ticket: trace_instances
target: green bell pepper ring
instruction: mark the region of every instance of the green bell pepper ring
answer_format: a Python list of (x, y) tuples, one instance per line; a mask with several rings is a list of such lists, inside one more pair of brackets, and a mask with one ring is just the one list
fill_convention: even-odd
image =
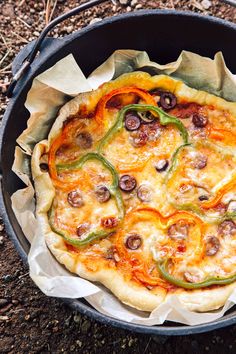
[(168, 171), (165, 178), (166, 182), (170, 177), (171, 175), (175, 170), (177, 166), (178, 160), (178, 156), (180, 152), (184, 148), (187, 146), (191, 146), (191, 144), (190, 143), (186, 143), (181, 145), (175, 150), (175, 151), (172, 157), (171, 162), (171, 166)]
[(71, 163), (65, 164), (59, 164), (56, 166), (58, 171), (70, 170), (74, 170), (82, 168), (85, 163), (89, 160), (97, 160), (101, 162), (103, 166), (109, 170), (113, 178), (112, 185), (108, 188), (111, 194), (111, 195), (115, 200), (118, 209), (120, 214), (120, 219), (123, 219), (125, 212), (124, 213), (124, 208), (122, 196), (120, 191), (118, 187), (119, 179), (117, 171), (115, 169), (111, 163), (104, 157), (98, 153), (92, 152), (90, 152), (79, 159)]
[(120, 131), (123, 127), (123, 122), (125, 113), (130, 110), (139, 112), (148, 111), (154, 112), (158, 114), (159, 120), (161, 125), (163, 125), (174, 124), (179, 130), (182, 136), (184, 143), (184, 144), (188, 144), (188, 133), (185, 127), (181, 121), (177, 118), (168, 114), (158, 107), (152, 105), (140, 104), (131, 104), (124, 107), (119, 111), (118, 116), (118, 117), (115, 123), (108, 131), (102, 139), (98, 145), (98, 152), (101, 152), (105, 144), (109, 141), (110, 141), (114, 134)]
[(169, 201), (169, 202), (175, 209), (180, 210), (190, 211), (197, 215), (202, 219), (207, 222), (211, 224), (218, 224), (226, 220), (234, 220), (236, 217), (236, 212), (227, 212), (219, 216), (215, 216), (209, 215), (203, 212), (201, 208), (191, 203), (179, 204)]
[(236, 279), (236, 274), (234, 274), (228, 277), (210, 277), (205, 280), (201, 282), (195, 283), (190, 283), (180, 279), (175, 278), (175, 277), (170, 274), (169, 273), (167, 269), (169, 259), (157, 263), (157, 266), (158, 270), (162, 277), (170, 283), (179, 287), (187, 289), (198, 289), (208, 287), (212, 285), (225, 285), (233, 283)]
[[(119, 180), (118, 175), (116, 171), (109, 161), (107, 160), (101, 155), (97, 153), (92, 152), (83, 156), (78, 160), (68, 164), (57, 164), (57, 171), (73, 170), (82, 168), (85, 163), (90, 160), (97, 160), (101, 162), (103, 166), (109, 170), (111, 174), (113, 179), (112, 181), (112, 185), (108, 188), (112, 196), (115, 200), (120, 215), (119, 216), (120, 220), (124, 218), (124, 208), (122, 196), (118, 188), (118, 184)], [(54, 210), (52, 206), (49, 212), (49, 222), (52, 230), (59, 235), (68, 243), (76, 247), (81, 247), (85, 246), (94, 241), (99, 239), (104, 238), (112, 234), (116, 230), (111, 230), (107, 231), (103, 230), (95, 230), (90, 232), (85, 239), (80, 240), (72, 238), (64, 232), (56, 227), (53, 221), (54, 217)]]

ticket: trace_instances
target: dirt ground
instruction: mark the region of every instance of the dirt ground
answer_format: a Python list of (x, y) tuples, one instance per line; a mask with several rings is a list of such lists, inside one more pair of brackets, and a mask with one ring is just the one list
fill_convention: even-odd
[[(236, 326), (204, 334), (178, 337), (156, 336), (146, 336), (105, 326), (73, 311), (59, 300), (47, 297), (34, 285), (28, 274), (28, 267), (23, 264), (8, 236), (1, 221), (0, 228), (0, 353), (126, 353), (150, 353), (181, 354), (190, 353), (194, 354), (203, 353), (236, 353)], [(70, 8), (77, 6), (80, 1), (71, 0), (67, 1), (59, 0), (44, 1), (18, 0), (0, 0), (0, 92), (6, 91), (11, 75), (11, 62), (18, 51), (27, 43), (37, 37), (47, 21)], [(113, 2), (109, 2), (68, 21), (54, 30), (53, 35), (56, 37), (65, 35), (90, 23), (93, 18), (102, 18), (119, 13), (142, 8), (166, 8), (188, 10), (211, 15), (227, 19), (236, 23), (236, 10), (220, 1), (198, 0), (189, 1), (181, 0), (171, 0), (167, 1), (147, 0), (118, 0)], [(4, 113), (7, 102), (7, 98), (1, 97), (0, 116)]]

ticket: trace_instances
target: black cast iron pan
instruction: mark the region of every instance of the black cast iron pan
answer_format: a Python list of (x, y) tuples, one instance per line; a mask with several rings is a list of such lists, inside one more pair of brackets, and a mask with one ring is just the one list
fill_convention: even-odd
[[(21, 68), (26, 57), (29, 62), (30, 54), (32, 60), (32, 49), (35, 44), (30, 43), (16, 58), (13, 64), (13, 74), (17, 74), (11, 89), (12, 98), (4, 115), (0, 137), (1, 157), (1, 182), (0, 205), (7, 232), (24, 261), (27, 261), (27, 254), (29, 250), (29, 245), (16, 219), (11, 207), (10, 197), (17, 189), (25, 187), (11, 170), (13, 164), (15, 144), (16, 139), (25, 128), (29, 114), (24, 106), (27, 93), (31, 86), (33, 78), (53, 65), (71, 52), (86, 76), (117, 49), (129, 49), (146, 50), (152, 60), (165, 63), (175, 60), (183, 49), (191, 51), (212, 58), (217, 51), (222, 50), (227, 65), (232, 72), (236, 74), (236, 25), (229, 22), (211, 17), (198, 15), (193, 13), (176, 11), (143, 10), (109, 18), (74, 33), (62, 39), (47, 39), (40, 43), (40, 54), (28, 65), (22, 72)], [(178, 335), (204, 332), (231, 325), (236, 323), (236, 308), (232, 309), (222, 318), (210, 323), (194, 326), (188, 326), (167, 322), (163, 325), (150, 327), (142, 325), (132, 324), (106, 316), (98, 312), (83, 300), (63, 299), (69, 306), (90, 317), (108, 325), (124, 328), (130, 330), (149, 334)], [(97, 4), (105, 0), (94, 0), (92, 4)], [(18, 82), (19, 70), (23, 75)]]

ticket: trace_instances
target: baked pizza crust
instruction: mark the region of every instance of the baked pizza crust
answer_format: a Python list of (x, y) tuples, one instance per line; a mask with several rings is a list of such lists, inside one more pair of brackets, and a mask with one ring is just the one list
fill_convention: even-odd
[[(154, 294), (144, 287), (131, 280), (127, 280), (123, 274), (114, 268), (98, 269), (98, 271), (91, 271), (82, 264), (74, 254), (69, 251), (62, 237), (51, 230), (47, 214), (51, 206), (55, 194), (55, 190), (48, 173), (42, 172), (39, 166), (42, 155), (48, 152), (50, 146), (53, 140), (61, 131), (63, 122), (70, 116), (75, 115), (80, 109), (81, 105), (89, 104), (91, 108), (96, 106), (99, 99), (108, 92), (117, 88), (125, 86), (126, 77), (130, 86), (132, 81), (134, 86), (138, 81), (138, 87), (147, 90), (151, 89), (155, 86), (160, 87), (174, 93), (179, 97), (188, 101), (192, 101), (202, 105), (212, 105), (218, 109), (225, 110), (236, 116), (236, 103), (231, 103), (208, 93), (190, 88), (182, 82), (164, 75), (160, 75), (150, 78), (149, 74), (136, 72), (137, 73), (125, 74), (114, 81), (104, 84), (100, 88), (93, 92), (83, 93), (73, 99), (62, 107), (49, 134), (48, 140), (41, 141), (35, 146), (32, 157), (32, 172), (37, 198), (36, 213), (38, 222), (41, 228), (41, 232), (44, 236), (48, 247), (59, 263), (63, 264), (68, 270), (88, 280), (99, 282), (104, 285), (116, 296), (124, 303), (128, 305), (144, 311), (152, 311), (164, 302), (167, 301), (170, 296), (175, 295), (188, 310), (202, 312), (214, 310), (224, 305), (226, 301), (236, 286), (236, 282), (226, 286), (216, 286), (212, 288), (195, 290), (187, 290), (180, 288), (169, 293), (165, 289), (161, 288)], [(150, 87), (147, 84), (147, 79), (150, 79)]]

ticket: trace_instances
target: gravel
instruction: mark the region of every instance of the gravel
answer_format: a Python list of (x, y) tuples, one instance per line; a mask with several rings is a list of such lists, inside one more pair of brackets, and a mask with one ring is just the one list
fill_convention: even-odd
[[(0, 219), (0, 353), (90, 353), (153, 353), (157, 354), (162, 353), (168, 354), (187, 353), (195, 354), (202, 353), (235, 353), (236, 347), (236, 326), (200, 335), (176, 337), (160, 336), (149, 336), (109, 327), (96, 322), (74, 311), (57, 299), (47, 297), (41, 293), (31, 280), (28, 273), (28, 267), (22, 263), (12, 243), (6, 235), (2, 221)], [(2, 0), (0, 6), (0, 91), (5, 92), (11, 77), (11, 63), (14, 57), (24, 45), (36, 38), (45, 26), (46, 18), (54, 17), (78, 5), (78, 1), (72, 0), (68, 1), (58, 0), (54, 11), (50, 11), (46, 17), (45, 6), (46, 1), (20, 0)], [(51, 33), (55, 37), (64, 36), (91, 23), (97, 22), (106, 17), (143, 8), (163, 8), (189, 10), (208, 15), (214, 15), (231, 21), (236, 22), (236, 10), (220, 1), (212, 0), (197, 1), (177, 0), (162, 1), (154, 0), (113, 0), (86, 12), (65, 22)], [(0, 115), (2, 115), (8, 102), (7, 98), (1, 97)], [(51, 0), (52, 5), (56, 0)]]

